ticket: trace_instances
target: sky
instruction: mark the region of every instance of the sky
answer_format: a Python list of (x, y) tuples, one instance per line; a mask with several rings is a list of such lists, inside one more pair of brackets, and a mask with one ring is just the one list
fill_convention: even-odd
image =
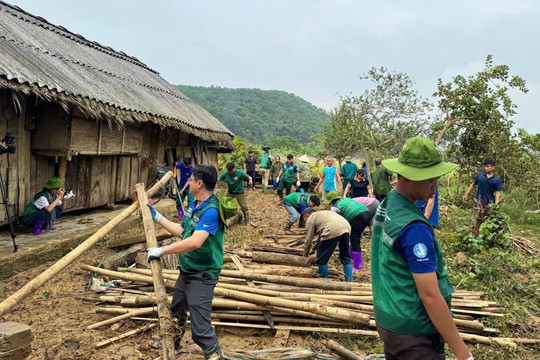
[(515, 0), (432, 1), (293, 0), (101, 0), (8, 0), (8, 2), (89, 39), (136, 57), (174, 84), (252, 88), (284, 90), (299, 96), (326, 110), (330, 110), (338, 104), (339, 94), (361, 94), (370, 84), (359, 77), (371, 68), (383, 66), (391, 70), (407, 73), (416, 83), (416, 89), (427, 98), (435, 92), (438, 78), (448, 81), (458, 74), (469, 76), (481, 70), (488, 53), (493, 55), (495, 64), (509, 65), (511, 74), (522, 76), (527, 81), (528, 93), (511, 92), (518, 114), (512, 118), (516, 128), (523, 128), (530, 132), (540, 132), (540, 123), (536, 116), (540, 93), (540, 49), (538, 37), (540, 30), (540, 2)]

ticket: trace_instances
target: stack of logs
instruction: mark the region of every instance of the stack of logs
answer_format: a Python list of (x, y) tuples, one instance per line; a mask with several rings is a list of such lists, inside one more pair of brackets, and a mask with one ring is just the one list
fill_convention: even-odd
[[(289, 331), (328, 333), (345, 333), (367, 336), (378, 336), (373, 316), (373, 298), (370, 283), (347, 283), (340, 280), (344, 276), (334, 269), (330, 269), (330, 279), (315, 278), (317, 271), (313, 259), (302, 257), (301, 240), (298, 235), (273, 235), (248, 251), (238, 251), (225, 255), (225, 265), (216, 289), (213, 304), (212, 321), (215, 326), (244, 328), (273, 329), (288, 335)], [(97, 312), (112, 316), (87, 328), (92, 329), (108, 326), (127, 319), (145, 321), (146, 325), (122, 335), (96, 343), (96, 347), (105, 346), (121, 339), (157, 326), (156, 298), (150, 287), (152, 283), (151, 269), (126, 267), (110, 270), (84, 265), (83, 269), (110, 279), (122, 279), (122, 287), (109, 289), (106, 294), (99, 297)], [(452, 310), (455, 316), (454, 320), (464, 340), (473, 343), (490, 344), (494, 343), (514, 347), (518, 344), (539, 344), (540, 340), (496, 337), (490, 336), (497, 333), (497, 329), (485, 327), (479, 317), (503, 317), (499, 304), (483, 299), (483, 292), (459, 290), (454, 293), (452, 300)], [(170, 302), (173, 288), (178, 275), (178, 270), (162, 270)]]

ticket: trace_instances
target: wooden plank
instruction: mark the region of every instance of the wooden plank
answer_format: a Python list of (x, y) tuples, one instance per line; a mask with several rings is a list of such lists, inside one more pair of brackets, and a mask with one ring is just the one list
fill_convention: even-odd
[(68, 149), (67, 150), (68, 139), (67, 141), (68, 132), (69, 114), (64, 111), (60, 106), (52, 103), (47, 103), (42, 107), (38, 107), (43, 109), (35, 121), (35, 127), (32, 132), (31, 143), (32, 150), (57, 150), (66, 153)]
[(31, 192), (31, 177), (31, 145), (30, 132), (25, 130), (25, 124), (27, 104), (27, 99), (25, 98), (21, 104), (22, 108), (17, 127), (17, 154), (18, 158), (17, 162), (18, 172), (18, 194), (17, 215), (22, 216), (26, 205), (30, 200), (33, 195)]
[(109, 194), (108, 197), (108, 206), (113, 206), (115, 202), (116, 193), (117, 181), (118, 161), (118, 157), (114, 156), (112, 157), (111, 158), (111, 166), (112, 168), (110, 174)]
[(97, 155), (100, 155), (101, 151), (102, 130), (103, 128), (103, 121), (101, 118), (99, 121), (98, 129), (98, 133), (97, 150)]

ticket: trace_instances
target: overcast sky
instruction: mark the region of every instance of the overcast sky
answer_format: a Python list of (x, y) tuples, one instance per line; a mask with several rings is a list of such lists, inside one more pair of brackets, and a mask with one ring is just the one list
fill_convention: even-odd
[(436, 79), (449, 80), (457, 74), (470, 75), (481, 69), (487, 54), (493, 54), (495, 64), (508, 64), (512, 73), (524, 77), (530, 90), (528, 94), (516, 94), (513, 98), (518, 107), (518, 114), (513, 118), (517, 126), (532, 132), (540, 132), (540, 124), (536, 116), (540, 91), (540, 49), (538, 37), (540, 30), (540, 1), (448, 1), (272, 0), (194, 0), (190, 1), (158, 0), (149, 1), (135, 0), (7, 0), (12, 4), (92, 40), (134, 56), (159, 72), (165, 79), (174, 84), (275, 89), (291, 92), (327, 110), (337, 105), (337, 94), (360, 94), (369, 84), (358, 77), (374, 66), (408, 73), (417, 83), (417, 89), (425, 96), (430, 96), (436, 89)]

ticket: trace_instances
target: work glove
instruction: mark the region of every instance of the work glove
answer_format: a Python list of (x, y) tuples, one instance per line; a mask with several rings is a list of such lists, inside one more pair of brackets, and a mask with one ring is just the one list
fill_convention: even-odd
[(147, 205), (151, 211), (152, 217), (154, 221), (159, 223), (159, 222), (162, 218), (162, 216), (152, 205), (148, 203)]
[(298, 182), (297, 180), (296, 185), (298, 188), (301, 184), (301, 182), (299, 181)]
[(279, 183), (279, 177), (276, 178), (276, 183)]
[(151, 247), (147, 249), (147, 261), (150, 263), (151, 260), (158, 259), (163, 255), (163, 247)]

